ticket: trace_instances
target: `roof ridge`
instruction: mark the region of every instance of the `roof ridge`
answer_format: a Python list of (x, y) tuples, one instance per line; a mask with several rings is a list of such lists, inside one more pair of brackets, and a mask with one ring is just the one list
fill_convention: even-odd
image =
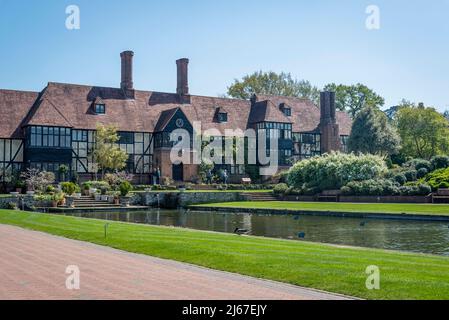
[(26, 93), (30, 93), (39, 94), (40, 92), (41, 91), (36, 91), (24, 90), (8, 89), (0, 89), (0, 92), (15, 92)]

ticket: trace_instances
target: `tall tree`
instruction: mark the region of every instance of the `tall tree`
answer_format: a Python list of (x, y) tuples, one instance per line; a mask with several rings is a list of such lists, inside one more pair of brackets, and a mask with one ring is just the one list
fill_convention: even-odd
[(371, 106), (366, 106), (356, 116), (353, 122), (351, 133), (348, 140), (348, 147), (349, 151), (375, 154), (385, 156), (398, 153), (400, 146), (400, 138), (394, 127), (389, 122), (387, 117), (383, 112), (376, 108)]
[(248, 99), (254, 94), (264, 94), (273, 95), (288, 96), (304, 98), (308, 98), (316, 104), (318, 104), (320, 93), (318, 88), (312, 85), (309, 81), (293, 79), (290, 73), (285, 73), (265, 72), (259, 71), (252, 74), (244, 76), (240, 81), (236, 79), (232, 85), (228, 89), (228, 95), (235, 98)]
[(117, 132), (117, 127), (114, 125), (109, 125), (105, 126), (98, 124), (96, 130), (96, 139), (95, 148), (93, 153), (95, 162), (99, 165), (102, 173), (102, 178), (104, 178), (104, 174), (107, 169), (115, 170), (119, 170), (125, 167), (128, 158), (128, 154), (124, 151), (116, 144), (119, 140), (119, 136)]
[(396, 119), (398, 130), (402, 140), (402, 151), (405, 155), (427, 159), (429, 159), (433, 156), (449, 153), (449, 121), (440, 113), (431, 107), (426, 107), (422, 104), (416, 105), (413, 104), (409, 105), (404, 105), (397, 111)]
[(331, 83), (325, 86), (323, 90), (330, 91), (334, 91), (336, 94), (336, 107), (340, 110), (348, 112), (354, 119), (356, 115), (364, 106), (368, 106), (380, 107), (384, 105), (385, 101), (381, 96), (376, 93), (371, 89), (364, 85), (359, 83), (355, 85), (347, 85)]

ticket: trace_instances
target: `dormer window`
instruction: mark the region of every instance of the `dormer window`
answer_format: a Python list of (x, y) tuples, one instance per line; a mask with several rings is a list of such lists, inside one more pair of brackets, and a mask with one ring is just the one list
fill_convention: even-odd
[(101, 104), (97, 103), (95, 105), (95, 113), (98, 114), (105, 114), (105, 104)]
[(223, 112), (219, 112), (217, 118), (218, 118), (218, 122), (223, 123), (221, 122), (226, 122), (228, 121), (228, 117), (227, 113)]
[(290, 115), (291, 117), (291, 109), (287, 104), (283, 103), (280, 104), (280, 109), (284, 114), (284, 115), (289, 117)]

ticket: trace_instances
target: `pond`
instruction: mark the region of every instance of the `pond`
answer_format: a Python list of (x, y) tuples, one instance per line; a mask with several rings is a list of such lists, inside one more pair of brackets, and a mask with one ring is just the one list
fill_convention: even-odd
[(364, 219), (335, 217), (288, 215), (247, 214), (214, 212), (199, 212), (195, 211), (154, 209), (155, 210), (145, 212), (111, 213), (74, 213), (69, 215), (81, 217), (138, 223), (183, 227), (194, 229), (233, 233), (236, 228), (251, 230), (249, 234), (259, 236), (345, 245), (407, 251), (443, 255), (449, 256), (449, 222), (437, 222), (379, 219)]

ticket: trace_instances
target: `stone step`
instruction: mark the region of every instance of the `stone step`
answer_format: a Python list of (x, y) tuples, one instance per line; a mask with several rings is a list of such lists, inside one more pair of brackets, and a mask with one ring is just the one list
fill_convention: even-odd
[(101, 207), (109, 207), (113, 208), (116, 207), (120, 207), (120, 205), (111, 204), (107, 203), (109, 204), (103, 204), (87, 205), (74, 205), (75, 208), (84, 208)]

